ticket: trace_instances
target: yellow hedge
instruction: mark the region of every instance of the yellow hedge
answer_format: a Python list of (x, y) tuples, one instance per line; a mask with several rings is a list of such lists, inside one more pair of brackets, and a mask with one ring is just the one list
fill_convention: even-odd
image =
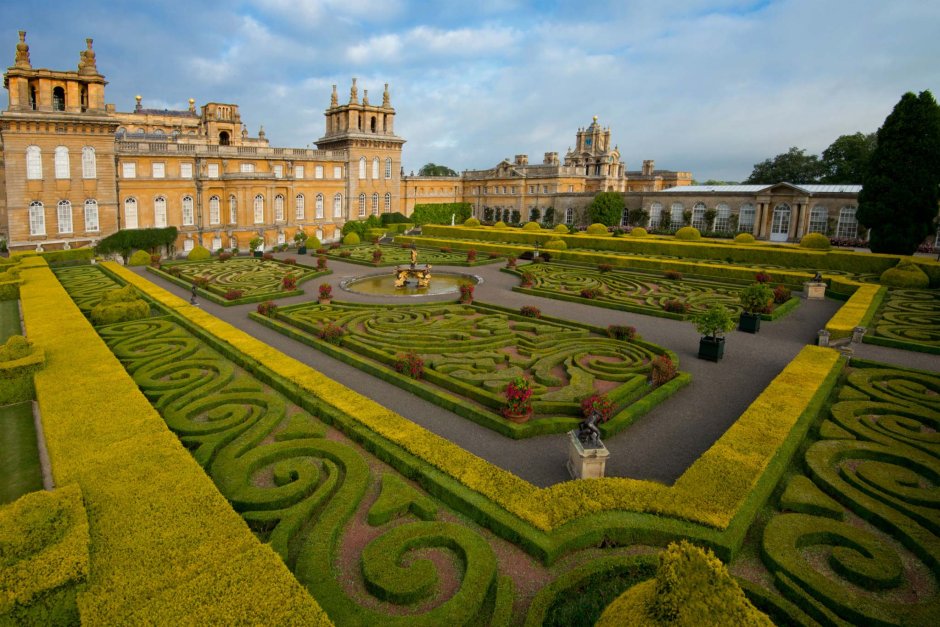
[(871, 284), (861, 284), (849, 299), (828, 322), (825, 327), (830, 333), (830, 339), (837, 339), (847, 337), (851, 335), (855, 327), (867, 325), (880, 305), (886, 292), (886, 287)]
[(182, 618), (202, 623), (329, 624), (324, 612), (294, 578), (274, 551), (259, 542), (166, 425), (60, 285), (41, 258), (23, 273), (21, 300), (28, 337), (45, 348), (46, 368), (35, 375), (35, 387), (56, 485), (80, 484), (88, 511), (90, 528), (90, 567), (87, 588), (77, 599), (83, 623), (173, 624)]
[(704, 455), (683, 474), (672, 488), (654, 482), (620, 478), (609, 478), (564, 482), (542, 490), (421, 427), (198, 308), (116, 264), (106, 264), (109, 270), (222, 340), (318, 398), (340, 410), (378, 434), (425, 461), (537, 528), (548, 532), (585, 515), (604, 511), (621, 510), (668, 515), (722, 529), (728, 526), (788, 434), (830, 374), (838, 365), (838, 352), (808, 345), (785, 369), (739, 419)]

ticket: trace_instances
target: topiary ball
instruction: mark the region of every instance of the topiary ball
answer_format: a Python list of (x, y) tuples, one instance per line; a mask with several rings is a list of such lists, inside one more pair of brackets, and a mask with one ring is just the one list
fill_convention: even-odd
[(675, 232), (675, 238), (681, 240), (692, 241), (701, 239), (701, 233), (697, 228), (690, 226), (686, 226), (679, 229)]
[(630, 231), (630, 237), (645, 237), (649, 234), (646, 229), (642, 227), (636, 227)]
[(11, 361), (21, 359), (30, 355), (32, 351), (31, 344), (26, 337), (19, 335), (10, 335), (4, 345), (0, 345), (0, 362), (5, 361)]
[(529, 221), (522, 226), (523, 230), (532, 231), (537, 231), (542, 230), (540, 226), (537, 222)]
[(508, 228), (507, 224), (506, 223), (502, 221), (497, 221), (493, 226), (494, 228), (499, 229), (504, 229)]
[(585, 232), (589, 235), (608, 235), (609, 233), (608, 228), (605, 224), (595, 223), (589, 226)]
[(566, 233), (566, 235), (569, 231), (569, 228), (564, 224), (559, 224), (555, 226), (553, 230), (558, 233)]
[(309, 236), (306, 241), (305, 246), (310, 250), (316, 250), (321, 248), (322, 244), (320, 240), (314, 236)]
[(562, 240), (557, 238), (548, 240), (542, 247), (546, 249), (559, 250), (566, 250), (568, 245)]
[(471, 217), (464, 221), (464, 226), (471, 227), (478, 227), (482, 224), (480, 222), (477, 218), (473, 217)]
[(901, 260), (898, 265), (883, 272), (880, 277), (880, 284), (892, 287), (915, 289), (925, 289), (929, 287), (929, 277), (918, 265), (909, 260)]
[(741, 233), (734, 237), (734, 242), (737, 244), (750, 244), (755, 243), (755, 239), (753, 235), (749, 233)]
[(145, 266), (150, 264), (151, 258), (151, 254), (144, 250), (138, 250), (133, 253), (129, 259), (128, 264), (130, 266)]
[[(200, 261), (205, 260), (211, 258), (211, 252), (206, 248), (200, 245), (196, 245), (187, 255), (187, 259), (193, 261)], [(149, 260), (149, 254), (148, 257)]]
[(354, 232), (349, 232), (343, 239), (343, 244), (349, 246), (356, 245), (360, 244), (360, 239), (358, 235)]
[(829, 238), (821, 233), (815, 232), (813, 233), (809, 233), (803, 236), (800, 241), (800, 247), (812, 249), (827, 250), (831, 248), (831, 246)]

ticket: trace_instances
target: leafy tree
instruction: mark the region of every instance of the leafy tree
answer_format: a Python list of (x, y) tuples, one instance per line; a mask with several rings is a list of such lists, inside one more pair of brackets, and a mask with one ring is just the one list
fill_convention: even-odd
[(876, 133), (866, 134), (859, 132), (852, 135), (843, 135), (838, 138), (823, 152), (821, 161), (823, 174), (820, 180), (825, 183), (844, 184), (860, 184), (863, 179), (867, 166), (876, 145)]
[(450, 225), (453, 218), (454, 224), (461, 224), (472, 215), (472, 207), (469, 203), (460, 202), (456, 203), (424, 204), (416, 204), (413, 211), (411, 218), (413, 222), (419, 225), (428, 224), (435, 224)]
[(768, 159), (754, 165), (752, 173), (744, 182), (752, 184), (786, 182), (797, 184), (818, 182), (822, 174), (822, 164), (815, 155), (806, 155), (804, 150), (792, 146), (787, 152), (778, 155), (772, 159)]
[(709, 179), (703, 182), (693, 180), (692, 184), (695, 185), (721, 186), (722, 185), (738, 185), (739, 183), (735, 181), (725, 181), (713, 179)]
[(940, 198), (940, 107), (929, 91), (925, 91), (916, 96), (912, 92), (905, 93), (877, 133), (877, 143), (862, 182), (857, 217), (860, 223), (871, 228), (869, 240), (871, 250), (877, 253), (912, 254), (931, 232), (937, 215)]
[(588, 212), (591, 223), (599, 223), (608, 226), (615, 226), (620, 224), (625, 204), (624, 199), (622, 194), (618, 192), (599, 192), (588, 207)]
[(147, 250), (153, 254), (161, 246), (168, 248), (174, 244), (178, 235), (176, 227), (167, 227), (165, 228), (138, 229), (120, 230), (102, 239), (96, 247), (97, 254), (106, 255), (113, 253), (121, 254), (126, 264), (133, 250)]
[(418, 175), (421, 176), (457, 176), (456, 172), (447, 166), (435, 164), (433, 162), (429, 162), (420, 168)]

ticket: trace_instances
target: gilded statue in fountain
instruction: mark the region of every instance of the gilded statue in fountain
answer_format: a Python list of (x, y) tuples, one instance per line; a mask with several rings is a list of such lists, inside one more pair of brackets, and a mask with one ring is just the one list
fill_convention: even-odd
[(395, 288), (403, 288), (410, 282), (416, 283), (418, 288), (425, 288), (429, 287), (431, 276), (431, 270), (432, 266), (428, 264), (422, 269), (417, 267), (417, 250), (412, 247), (411, 254), (411, 263), (409, 268), (403, 268), (397, 265), (395, 270), (396, 274)]

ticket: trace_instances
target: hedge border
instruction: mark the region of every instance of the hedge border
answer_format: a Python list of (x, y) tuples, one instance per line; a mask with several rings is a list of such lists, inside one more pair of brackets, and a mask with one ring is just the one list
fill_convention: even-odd
[[(80, 484), (90, 517), (91, 564), (87, 587), (77, 598), (82, 621), (93, 623), (133, 622), (170, 623), (198, 615), (200, 621), (228, 623), (243, 621), (330, 624), (321, 608), (298, 583), (271, 548), (260, 543), (165, 424), (62, 287), (43, 259), (26, 260), (21, 301), (28, 337), (46, 350), (46, 367), (34, 375), (37, 397), (56, 485)], [(247, 563), (264, 569), (265, 577), (256, 577)], [(214, 586), (214, 595), (205, 594), (206, 586)]]
[(867, 327), (871, 322), (884, 299), (887, 293), (887, 287), (871, 284), (858, 284), (858, 287), (848, 300), (833, 316), (825, 325), (825, 329), (830, 332), (830, 339), (834, 340), (851, 336), (854, 328), (860, 326)]

